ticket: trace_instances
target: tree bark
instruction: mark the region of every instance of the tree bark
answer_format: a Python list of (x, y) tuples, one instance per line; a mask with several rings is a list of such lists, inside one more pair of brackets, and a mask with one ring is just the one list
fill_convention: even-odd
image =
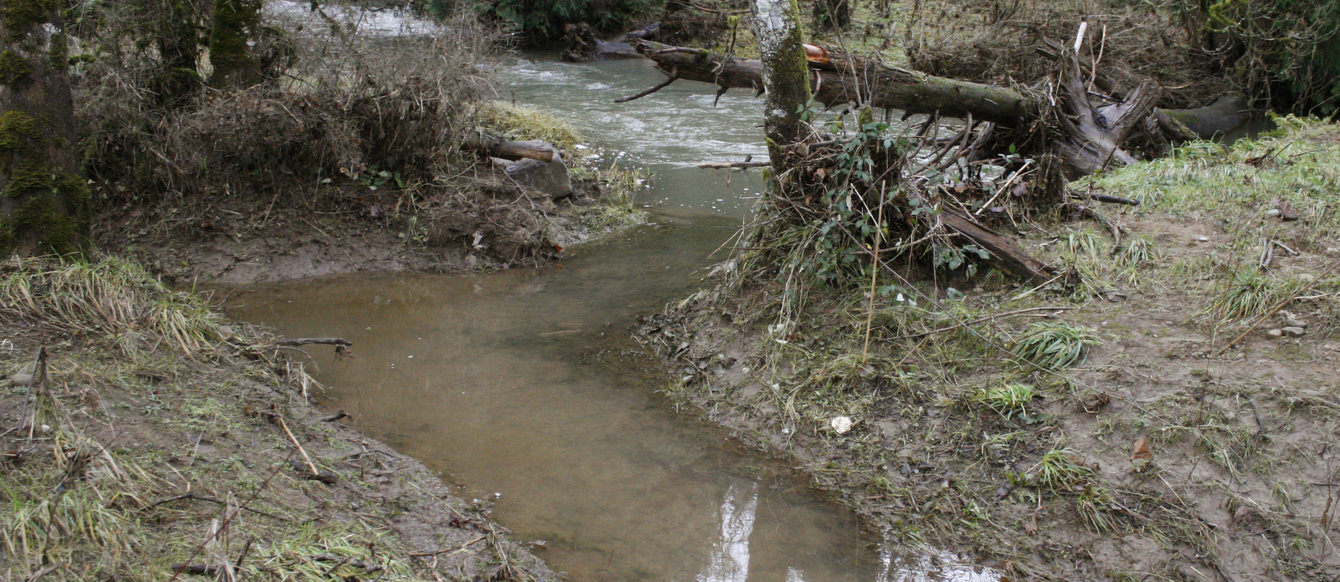
[(79, 174), (79, 151), (67, 70), (66, 38), (60, 16), (61, 2), (54, 0), (5, 0), (0, 5), (0, 254), (68, 254), (80, 251), (88, 239), (90, 218), (88, 185)]
[(797, 0), (753, 0), (751, 7), (753, 12), (754, 32), (762, 58), (759, 69), (764, 93), (764, 124), (770, 158), (776, 176), (788, 167), (787, 149), (807, 137), (808, 128), (801, 116), (811, 97), (805, 50), (799, 25), (800, 13)]

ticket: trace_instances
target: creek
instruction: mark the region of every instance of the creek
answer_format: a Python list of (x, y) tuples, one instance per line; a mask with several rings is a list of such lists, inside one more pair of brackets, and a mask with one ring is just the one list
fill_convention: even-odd
[(229, 298), (232, 317), (270, 326), (286, 336), (342, 336), (354, 342), (352, 356), (337, 359), (325, 350), (312, 350), (309, 368), (326, 389), (318, 395), (323, 408), (347, 410), (355, 427), (442, 473), (464, 496), (476, 498), (521, 541), (534, 543), (540, 556), (576, 580), (755, 581), (985, 580), (972, 566), (955, 566), (951, 553), (906, 553), (880, 541), (878, 533), (864, 532), (848, 509), (822, 500), (788, 466), (733, 447), (724, 431), (675, 410), (657, 391), (672, 381), (630, 337), (637, 316), (652, 313), (695, 290), (714, 252), (738, 228), (761, 184), (756, 171), (746, 175), (697, 169), (695, 163), (763, 155), (758, 101), (743, 92), (726, 95), (714, 109), (711, 95), (676, 85), (633, 103), (614, 104), (611, 99), (643, 90), (662, 78), (643, 60), (572, 64), (536, 59), (498, 65), (510, 83), (502, 97), (537, 106), (581, 127), (608, 162), (646, 167), (656, 176), (639, 201), (652, 213), (652, 223), (605, 241), (570, 249), (563, 260), (543, 268), (454, 276), (418, 274), (360, 275), (247, 288)]

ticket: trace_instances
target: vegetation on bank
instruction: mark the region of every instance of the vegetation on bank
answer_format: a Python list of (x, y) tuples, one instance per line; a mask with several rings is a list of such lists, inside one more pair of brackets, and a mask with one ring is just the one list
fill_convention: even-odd
[(0, 423), (0, 505), (0, 577), (9, 580), (161, 580), (230, 577), (241, 579), (533, 579), (552, 576), (487, 520), (480, 507), (450, 496), (432, 474), (420, 465), (339, 426), (306, 404), (307, 393), (318, 388), (298, 361), (286, 359), (272, 334), (225, 321), (197, 295), (170, 291), (142, 268), (118, 258), (86, 263), (14, 258), (0, 265)]
[[(493, 115), (500, 107), (484, 105), (492, 80), (476, 66), (499, 47), (496, 32), (459, 12), (431, 34), (398, 36), (393, 44), (360, 31), (356, 7), (327, 6), (310, 13), (272, 12), (253, 27), (251, 54), (259, 81), (215, 84), (203, 36), (178, 41), (175, 26), (207, 21), (207, 5), (182, 3), (183, 23), (159, 21), (162, 16), (135, 2), (93, 6), (81, 14), (75, 30), (82, 34), (81, 74), (75, 101), (87, 132), (85, 169), (94, 189), (95, 238), (103, 248), (129, 254), (172, 278), (252, 276), (249, 265), (293, 252), (295, 240), (315, 239), (312, 261), (331, 264), (334, 270), (386, 269), (459, 270), (530, 264), (555, 257), (557, 249), (636, 221), (625, 175), (585, 166), (567, 142), (558, 146), (570, 163), (575, 162), (575, 194), (558, 202), (529, 194), (478, 153), (461, 146), (474, 131), (490, 127), (517, 139), (533, 139), (546, 128), (519, 125), (538, 121), (537, 116)], [(170, 82), (178, 70), (192, 70), (197, 84)], [(288, 278), (312, 274), (271, 267), (268, 275)], [(156, 51), (134, 51), (126, 39), (160, 48)], [(182, 91), (165, 98), (167, 87)]]
[[(426, 468), (338, 425), (306, 404), (315, 383), (269, 333), (224, 321), (198, 295), (169, 291), (161, 280), (207, 277), (318, 239), (336, 259), (391, 248), (355, 266), (366, 269), (506, 267), (550, 258), (565, 246), (639, 221), (630, 199), (642, 183), (638, 173), (577, 163), (570, 168), (577, 193), (565, 201), (531, 196), (480, 155), (459, 146), (475, 128), (488, 128), (517, 139), (550, 138), (569, 156), (580, 137), (541, 115), (483, 100), (490, 81), (476, 65), (496, 48), (498, 36), (471, 18), (453, 19), (435, 35), (398, 39), (394, 46), (365, 36), (338, 11), (319, 7), (309, 21), (291, 22), (263, 12), (256, 1), (138, 0), (131, 2), (83, 2), (62, 14), (52, 2), (37, 2), (38, 13), (0, 5), (8, 33), (18, 18), (64, 16), (70, 40), (47, 60), (70, 78), (79, 133), (46, 131), (55, 108), (38, 117), (7, 106), (0, 118), (0, 164), (7, 213), (0, 222), (0, 250), (34, 254), (81, 251), (84, 258), (8, 258), (0, 266), (0, 469), (0, 578), (169, 580), (178, 578), (531, 580), (555, 576), (488, 519), (485, 506), (455, 499)], [(92, 246), (31, 209), (70, 192), (78, 195), (72, 220), (92, 221)], [(0, 49), (0, 82), (24, 89), (34, 87), (32, 57)], [(25, 163), (53, 151), (81, 158), (85, 179)], [(270, 270), (270, 276), (308, 277), (326, 261), (310, 260), (291, 271)], [(196, 262), (233, 261), (210, 273)], [(70, 98), (38, 83), (39, 96)]]
[[(824, 277), (809, 265), (834, 249), (788, 229), (754, 240), (717, 270), (717, 286), (690, 297), (649, 322), (645, 336), (692, 371), (666, 392), (746, 431), (750, 442), (793, 457), (815, 480), (904, 542), (969, 551), (997, 568), (1028, 578), (1201, 579), (1198, 573), (1223, 571), (1238, 579), (1331, 579), (1340, 568), (1327, 534), (1332, 494), (1322, 484), (1336, 480), (1328, 446), (1336, 431), (1333, 415), (1340, 390), (1333, 373), (1340, 350), (1340, 245), (1335, 244), (1340, 186), (1340, 130), (1334, 124), (1290, 117), (1277, 119), (1278, 131), (1229, 144), (1187, 143), (1163, 159), (1095, 176), (1069, 186), (1079, 196), (1099, 193), (1142, 200), (1138, 207), (1079, 201), (1051, 218), (1013, 215), (1029, 249), (1042, 254), (1061, 276), (1042, 285), (1017, 285), (994, 273), (970, 275), (934, 257), (889, 260), (900, 267), (871, 274), (869, 247), (844, 247), (856, 257), (845, 277)], [(851, 432), (837, 433), (837, 416), (854, 420)]]

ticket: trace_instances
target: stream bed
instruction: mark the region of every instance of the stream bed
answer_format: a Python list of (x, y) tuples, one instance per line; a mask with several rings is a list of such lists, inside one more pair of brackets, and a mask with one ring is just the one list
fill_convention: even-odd
[(662, 78), (644, 61), (611, 61), (583, 64), (523, 60), (499, 65), (511, 84), (501, 97), (535, 105), (580, 126), (607, 161), (648, 167), (656, 175), (640, 202), (652, 211), (653, 223), (605, 241), (568, 250), (564, 260), (541, 268), (455, 276), (418, 274), (362, 275), (246, 288), (229, 298), (229, 312), (234, 318), (270, 326), (286, 336), (342, 336), (355, 344), (351, 356), (337, 359), (326, 350), (313, 349), (309, 368), (326, 388), (318, 397), (323, 408), (347, 410), (355, 427), (440, 472), (466, 496), (480, 499), (519, 541), (535, 543), (536, 553), (575, 580), (753, 581), (988, 580), (975, 567), (954, 565), (953, 554), (907, 553), (891, 549), (843, 507), (821, 500), (789, 467), (733, 447), (721, 429), (676, 413), (657, 391), (671, 380), (630, 337), (637, 316), (656, 312), (695, 289), (714, 252), (737, 230), (761, 184), (757, 175), (700, 170), (695, 163), (764, 155), (757, 101), (746, 93), (730, 93), (713, 109), (710, 96), (683, 84), (624, 105), (611, 99), (643, 90)]

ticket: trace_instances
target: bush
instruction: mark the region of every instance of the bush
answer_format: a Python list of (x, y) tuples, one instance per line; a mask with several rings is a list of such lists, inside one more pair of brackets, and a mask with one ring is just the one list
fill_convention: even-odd
[(1253, 95), (1271, 104), (1274, 108), (1297, 113), (1333, 116), (1340, 111), (1340, 7), (1332, 0), (1271, 0), (1262, 2), (1245, 0), (1217, 0), (1206, 9), (1207, 32), (1224, 37), (1227, 42), (1219, 47), (1231, 60), (1236, 73), (1244, 79)]
[(635, 16), (649, 13), (661, 7), (663, 0), (475, 0), (423, 0), (420, 9), (438, 18), (451, 13), (463, 5), (473, 7), (484, 17), (504, 22), (521, 34), (524, 41), (529, 44), (543, 44), (563, 37), (565, 25), (583, 21), (603, 33), (623, 32)]

